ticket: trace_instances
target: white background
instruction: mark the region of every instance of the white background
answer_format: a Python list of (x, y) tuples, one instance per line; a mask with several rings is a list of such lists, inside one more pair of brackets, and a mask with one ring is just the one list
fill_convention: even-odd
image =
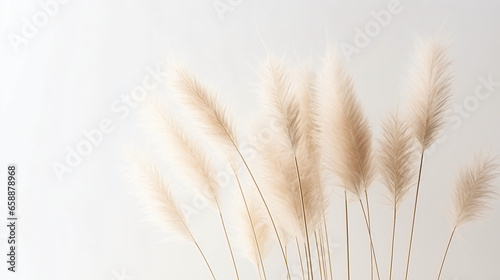
[[(59, 7), (58, 11), (26, 41), (15, 48), (9, 38), (16, 34), (22, 37), (23, 17), (33, 23), (33, 16), (43, 10), (37, 1), (1, 0), (0, 15), (1, 169), (11, 162), (18, 165), (19, 228), (18, 273), (8, 273), (4, 261), (0, 266), (0, 279), (117, 279), (209, 279), (206, 269), (192, 245), (172, 241), (160, 242), (166, 237), (143, 219), (135, 197), (130, 194), (124, 179), (122, 149), (123, 145), (139, 145), (144, 137), (137, 125), (136, 109), (123, 119), (110, 107), (130, 92), (164, 56), (162, 46), (187, 63), (198, 75), (219, 89), (222, 101), (229, 103), (238, 122), (250, 122), (260, 108), (257, 95), (259, 59), (264, 58), (267, 49), (296, 65), (302, 59), (318, 62), (328, 46), (346, 43), (354, 46), (355, 28), (363, 28), (374, 20), (371, 13), (387, 9), (388, 1), (231, 1), (235, 6), (220, 17), (213, 5), (216, 1), (111, 1), (73, 0)], [(434, 279), (451, 229), (445, 212), (450, 206), (450, 188), (457, 167), (466, 162), (481, 148), (494, 154), (500, 154), (500, 86), (496, 86), (487, 98), (479, 100), (473, 95), (481, 77), (500, 81), (500, 16), (500, 1), (418, 1), (400, 0), (401, 9), (358, 53), (351, 56), (347, 67), (355, 78), (357, 92), (377, 135), (379, 119), (390, 106), (395, 106), (399, 92), (403, 101), (407, 93), (404, 87), (416, 36), (447, 39), (454, 64), (453, 104), (465, 106), (464, 115), (454, 114), (456, 121), (445, 130), (446, 139), (426, 158), (412, 262), (411, 279)], [(442, 280), (500, 279), (500, 202), (496, 201), (488, 217), (461, 230), (452, 245)], [(232, 279), (233, 275), (222, 235), (211, 210), (203, 210), (189, 219), (220, 279)], [(113, 122), (114, 128), (79, 165), (58, 179), (53, 169), (54, 162), (64, 163), (68, 147), (74, 149), (85, 137), (82, 132), (97, 128), (105, 117)], [(374, 236), (382, 277), (387, 277), (390, 240), (391, 210), (384, 203), (378, 183), (373, 189)], [(336, 279), (345, 279), (344, 239), (341, 200), (334, 196), (329, 214)], [(368, 279), (366, 237), (359, 210), (352, 204), (353, 279)], [(410, 204), (404, 203), (402, 210), (394, 279), (401, 279), (406, 245), (408, 241)], [(274, 250), (265, 263), (270, 279), (284, 279), (282, 261)], [(245, 279), (256, 279), (255, 271), (248, 260), (240, 258), (238, 262)], [(0, 250), (5, 257), (7, 230), (3, 225), (0, 229)], [(0, 191), (0, 217), (6, 216), (6, 190)]]

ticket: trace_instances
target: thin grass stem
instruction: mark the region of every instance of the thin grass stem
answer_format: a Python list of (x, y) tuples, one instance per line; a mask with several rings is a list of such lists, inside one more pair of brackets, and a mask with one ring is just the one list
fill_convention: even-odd
[(413, 213), (411, 230), (410, 237), (408, 253), (406, 266), (405, 279), (406, 280), (408, 279), (409, 267), (413, 240), (414, 232), (415, 220), (416, 216), (418, 199), (419, 195), (420, 186), (422, 170), (424, 155), (424, 150), (422, 150), (421, 154), (417, 184), (416, 193), (415, 197)]

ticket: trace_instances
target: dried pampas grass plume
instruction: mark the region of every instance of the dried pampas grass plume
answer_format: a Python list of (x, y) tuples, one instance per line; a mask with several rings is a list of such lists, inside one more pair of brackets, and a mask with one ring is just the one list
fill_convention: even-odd
[(413, 135), (411, 134), (408, 123), (401, 118), (397, 112), (391, 111), (382, 122), (382, 138), (379, 149), (379, 169), (383, 183), (390, 193), (391, 203), (396, 210), (408, 192), (412, 184), (412, 180), (415, 174), (415, 148)]
[(296, 172), (296, 177), (302, 218), (305, 236), (305, 242), (307, 250), (309, 272), (312, 274), (312, 265), (309, 240), (309, 232), (308, 228), (306, 208), (304, 204), (304, 192), (301, 181), (300, 170), (297, 159), (297, 148), (301, 134), (299, 122), (299, 104), (296, 99), (294, 87), (292, 83), (292, 76), (289, 72), (287, 66), (281, 61), (271, 56), (269, 56), (265, 64), (265, 69), (263, 77), (264, 81), (264, 90), (268, 99), (268, 104), (270, 115), (277, 123), (281, 133), (277, 135), (278, 139), (284, 142), (285, 147), (289, 146), (289, 149), (286, 148), (281, 151), (284, 155), (285, 161), (289, 153), (288, 159), (293, 159), (295, 164), (294, 168)]
[(431, 41), (427, 42), (419, 41), (417, 49), (417, 54), (414, 60), (414, 69), (411, 77), (413, 82), (412, 84), (413, 98), (411, 105), (411, 118), (414, 134), (420, 145), (420, 161), (415, 198), (407, 261), (405, 280), (409, 279), (408, 278), (415, 223), (422, 171), (425, 150), (433, 144), (439, 135), (439, 133), (446, 123), (446, 113), (450, 104), (451, 92), (451, 83), (452, 77), (450, 71), (451, 62), (447, 55), (447, 49), (444, 44), (436, 41)]
[(147, 103), (146, 111), (155, 133), (152, 134), (161, 136), (161, 140), (168, 142), (170, 147), (175, 147), (168, 152), (176, 155), (175, 160), (176, 165), (178, 164), (180, 170), (184, 170), (187, 178), (194, 183), (200, 194), (207, 198), (211, 206), (218, 212), (223, 229), (237, 279), (239, 279), (239, 276), (231, 244), (228, 235), (219, 200), (219, 188), (216, 171), (211, 161), (202, 146), (190, 135), (185, 132), (169, 112), (168, 108), (164, 101), (154, 95)]
[(374, 178), (374, 170), (372, 162), (372, 153), (371, 132), (367, 118), (364, 116), (362, 107), (355, 95), (354, 86), (352, 79), (340, 61), (331, 51), (325, 58), (320, 85), (320, 119), (319, 119), (321, 135), (320, 135), (322, 150), (326, 167), (335, 173), (346, 190), (360, 198)]
[(398, 207), (411, 187), (412, 180), (415, 173), (414, 162), (414, 157), (415, 153), (413, 136), (409, 130), (408, 124), (400, 118), (397, 111), (391, 111), (382, 122), (383, 137), (380, 143), (379, 153), (380, 173), (385, 186), (388, 190), (390, 194), (391, 204), (393, 208), (393, 217), (392, 240), (391, 250), (390, 271), (389, 280), (392, 280), (392, 275), (394, 250), (396, 223)]
[(290, 272), (283, 244), (282, 243), (272, 215), (257, 183), (253, 174), (239, 148), (234, 125), (225, 107), (221, 106), (213, 93), (200, 83), (196, 77), (183, 65), (173, 65), (169, 71), (172, 77), (170, 85), (173, 90), (180, 93), (186, 104), (195, 114), (207, 135), (212, 136), (216, 143), (223, 147), (227, 153), (228, 158), (231, 159), (230, 155), (235, 152), (238, 154), (248, 171), (263, 202), (273, 225), (274, 230), (279, 243), (283, 258), (287, 271), (288, 278), (290, 278)]
[(324, 191), (320, 173), (320, 160), (318, 148), (318, 117), (317, 90), (316, 86), (317, 80), (315, 71), (310, 64), (303, 64), (296, 73), (297, 87), (297, 98), (299, 106), (299, 122), (300, 136), (297, 151), (297, 159), (302, 171), (301, 176), (302, 185), (304, 190), (304, 203), (306, 210), (308, 223), (312, 230), (320, 232), (319, 245), (327, 248), (321, 248), (322, 259), (325, 260), (323, 270), (326, 279), (328, 279), (328, 273), (332, 279), (333, 275), (331, 266), (327, 267), (326, 260), (330, 260), (330, 249), (328, 237), (323, 237), (322, 234), (327, 235), (327, 229), (325, 213), (328, 203), (328, 199)]
[[(379, 272), (371, 235), (369, 207), (367, 189), (373, 180), (375, 173), (373, 163), (372, 142), (372, 136), (368, 121), (359, 102), (356, 97), (352, 79), (339, 59), (330, 51), (324, 60), (324, 66), (320, 80), (320, 96), (318, 101), (320, 105), (320, 118), (318, 119), (320, 130), (321, 147), (326, 167), (333, 172), (340, 180), (343, 188), (357, 197), (363, 212), (370, 240), (371, 251), (378, 277), (380, 279)], [(363, 193), (366, 198), (366, 210), (361, 200)], [(346, 206), (346, 231), (348, 226), (348, 215)]]
[(140, 199), (144, 206), (144, 209), (150, 221), (163, 231), (176, 233), (180, 237), (187, 241), (192, 241), (192, 237), (183, 213), (180, 207), (170, 189), (166, 184), (158, 169), (157, 165), (149, 159), (141, 157), (131, 152), (129, 156), (129, 172), (127, 172), (129, 179), (133, 184), (135, 193), (140, 194)]
[(472, 163), (461, 168), (458, 173), (453, 194), (453, 220), (454, 226), (447, 245), (441, 265), (437, 279), (439, 280), (441, 275), (449, 248), (456, 230), (467, 223), (478, 219), (484, 216), (486, 211), (492, 198), (498, 195), (498, 187), (493, 184), (499, 174), (497, 158), (489, 157), (482, 155), (476, 155)]
[(302, 187), (304, 191), (304, 200), (308, 221), (312, 229), (318, 229), (324, 221), (324, 214), (328, 204), (328, 200), (324, 192), (320, 174), (320, 161), (318, 147), (318, 125), (317, 121), (318, 117), (317, 106), (315, 103), (317, 98), (316, 89), (316, 76), (313, 70), (310, 66), (305, 66), (297, 72), (297, 99), (299, 106), (299, 124), (300, 136), (297, 151), (297, 158), (298, 164), (302, 170), (301, 175)]
[(259, 171), (259, 180), (263, 185), (262, 191), (269, 202), (269, 207), (273, 213), (280, 213), (275, 217), (275, 221), (284, 243), (287, 244), (291, 239), (296, 237), (304, 240), (305, 235), (303, 227), (302, 206), (298, 192), (298, 187), (295, 167), (291, 159), (289, 154), (284, 154), (276, 151), (283, 148), (278, 145), (273, 146), (266, 144), (258, 147), (260, 160)]
[(492, 198), (498, 194), (498, 187), (493, 185), (493, 181), (497, 178), (499, 165), (496, 162), (497, 158), (491, 157), (486, 157), (483, 155), (476, 155), (474, 162), (460, 169), (457, 180), (455, 182), (455, 187), (453, 195), (454, 213), (454, 221), (457, 228), (476, 219), (483, 217)]
[(176, 200), (169, 187), (166, 183), (157, 166), (154, 162), (149, 159), (140, 157), (137, 153), (130, 153), (128, 161), (129, 165), (129, 172), (127, 172), (129, 179), (133, 184), (138, 195), (144, 207), (146, 214), (151, 222), (163, 231), (176, 233), (179, 237), (189, 242), (193, 242), (202, 256), (214, 280), (216, 279), (211, 267), (197, 242), (188, 227), (186, 219), (179, 204)]
[(451, 93), (451, 83), (452, 77), (450, 71), (451, 62), (447, 55), (447, 49), (444, 44), (436, 41), (425, 42), (419, 40), (417, 54), (413, 61), (414, 67), (412, 78), (411, 88), (413, 92), (413, 99), (411, 105), (412, 122), (415, 135), (421, 146), (423, 151), (433, 144), (439, 135), (439, 133), (446, 123), (446, 112), (450, 105)]
[(238, 142), (237, 140), (236, 129), (232, 120), (225, 106), (221, 106), (215, 93), (206, 86), (202, 84), (194, 74), (185, 66), (181, 64), (173, 65), (169, 69), (170, 79), (169, 84), (172, 90), (180, 94), (181, 98), (184, 102), (192, 111), (206, 133), (214, 138), (218, 144), (224, 145), (228, 151), (234, 151), (233, 146), (236, 146)]
[(147, 123), (155, 142), (170, 147), (168, 151), (170, 160), (180, 166), (179, 171), (182, 171), (184, 176), (196, 186), (201, 194), (208, 199), (212, 207), (217, 208), (219, 197), (219, 188), (215, 169), (210, 159), (200, 144), (180, 126), (178, 122), (170, 113), (166, 102), (157, 96), (152, 96), (146, 102), (143, 114), (147, 117)]
[(275, 120), (280, 131), (285, 137), (280, 138), (279, 140), (286, 141), (290, 148), (290, 152), (295, 152), (297, 148), (300, 136), (301, 138), (299, 123), (299, 104), (295, 95), (295, 90), (292, 81), (292, 76), (285, 63), (277, 58), (269, 55), (264, 66), (264, 72), (262, 76), (264, 83), (263, 87), (264, 89), (267, 107), (268, 107), (269, 117)]
[(256, 200), (257, 198), (251, 196), (246, 201), (245, 208), (241, 208), (240, 214), (241, 218), (241, 224), (240, 228), (242, 237), (244, 241), (244, 252), (247, 258), (257, 267), (262, 279), (267, 279), (264, 266), (263, 261), (270, 248), (270, 225), (264, 208), (263, 210), (260, 202)]

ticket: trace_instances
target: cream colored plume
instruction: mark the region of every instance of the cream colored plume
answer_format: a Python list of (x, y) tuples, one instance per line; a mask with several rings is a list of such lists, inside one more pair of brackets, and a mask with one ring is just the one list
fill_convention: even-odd
[(413, 135), (410, 130), (408, 123), (401, 119), (397, 112), (391, 111), (382, 122), (382, 140), (380, 141), (379, 156), (379, 168), (383, 183), (389, 191), (391, 199), (392, 205), (397, 208), (411, 187), (414, 183), (415, 167), (415, 143)]
[(151, 222), (163, 231), (176, 233), (180, 237), (190, 242), (194, 241), (189, 229), (183, 212), (180, 206), (171, 192), (170, 188), (166, 183), (159, 171), (158, 166), (150, 159), (141, 157), (137, 154), (130, 153), (128, 160), (128, 169), (127, 176), (134, 187), (134, 191), (139, 197), (143, 205), (148, 218)]
[(435, 41), (429, 42), (420, 41), (417, 50), (417, 54), (414, 60), (414, 69), (412, 75), (411, 91), (413, 91), (413, 99), (411, 105), (412, 123), (415, 135), (419, 142), (423, 151), (434, 143), (446, 122), (446, 113), (450, 103), (451, 93), (451, 83), (452, 77), (450, 71), (451, 62), (447, 55), (447, 48), (441, 43)]
[(298, 237), (302, 240), (304, 238), (303, 229), (303, 219), (300, 195), (298, 192), (298, 184), (296, 171), (294, 163), (289, 152), (279, 152), (285, 149), (276, 143), (272, 145), (263, 145), (259, 147), (259, 181), (262, 182), (262, 190), (271, 211), (274, 215), (274, 219), (280, 234), (284, 239), (285, 244), (292, 238)]
[(215, 170), (213, 165), (201, 144), (196, 141), (193, 136), (184, 131), (175, 119), (170, 113), (166, 102), (157, 96), (152, 96), (146, 103), (144, 113), (148, 119), (149, 128), (156, 139), (155, 141), (168, 147), (168, 152), (167, 157), (178, 166), (180, 170), (188, 180), (194, 183), (201, 194), (208, 198), (214, 208), (217, 208), (219, 189)]
[(258, 267), (261, 267), (261, 262), (260, 257), (264, 259), (270, 248), (270, 238), (271, 236), (269, 219), (264, 209), (262, 209), (262, 203), (255, 197), (248, 194), (247, 199), (248, 213), (243, 204), (240, 208), (239, 218), (240, 220), (240, 235), (242, 236), (243, 246), (243, 252), (248, 259)]
[(279, 139), (285, 141), (289, 141), (290, 147), (290, 152), (294, 152), (297, 148), (299, 140), (301, 136), (299, 126), (299, 105), (296, 98), (291, 74), (284, 62), (274, 57), (270, 56), (265, 63), (262, 78), (264, 82), (263, 89), (270, 118), (276, 121), (277, 127), (284, 136), (285, 139)]
[(191, 71), (185, 65), (172, 65), (169, 70), (169, 85), (172, 90), (180, 95), (184, 103), (194, 112), (197, 119), (202, 126), (205, 132), (216, 140), (218, 144), (225, 146), (228, 150), (233, 151), (238, 142), (236, 136), (235, 127), (226, 107), (220, 105), (215, 92), (211, 91), (207, 86), (203, 85)]
[(453, 218), (456, 227), (460, 226), (483, 216), (488, 209), (490, 200), (493, 196), (497, 196), (498, 192), (498, 186), (494, 185), (494, 181), (498, 176), (499, 166), (496, 162), (496, 158), (488, 157), (481, 155), (477, 155), (472, 163), (463, 167), (459, 170), (455, 185), (453, 196), (454, 212)]
[(311, 66), (304, 66), (296, 73), (297, 87), (297, 98), (299, 106), (299, 125), (300, 135), (299, 142), (296, 154), (301, 171), (301, 181), (304, 192), (304, 202), (306, 209), (308, 223), (312, 229), (316, 229), (318, 225), (324, 219), (324, 213), (327, 203), (327, 199), (323, 189), (320, 173), (320, 161), (317, 140), (318, 142), (318, 124), (317, 122), (318, 116), (316, 100), (316, 76)]
[(343, 187), (350, 192), (359, 197), (370, 184), (374, 176), (374, 170), (372, 162), (372, 136), (368, 121), (363, 112), (361, 105), (356, 97), (352, 79), (340, 61), (330, 51), (325, 58), (319, 86), (319, 97), (318, 101), (320, 113), (319, 123), (322, 155), (327, 168), (335, 173), (340, 180)]

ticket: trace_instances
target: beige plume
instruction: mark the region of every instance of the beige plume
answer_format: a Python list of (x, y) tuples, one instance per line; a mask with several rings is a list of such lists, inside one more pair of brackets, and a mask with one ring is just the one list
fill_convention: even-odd
[(322, 153), (327, 168), (337, 175), (345, 189), (357, 196), (360, 197), (373, 180), (374, 172), (372, 161), (372, 153), (371, 132), (367, 118), (364, 116), (362, 108), (355, 94), (353, 81), (340, 61), (330, 51), (325, 58), (320, 84), (319, 101), (320, 117), (318, 121), (320, 125)]
[(292, 78), (293, 78), (286, 64), (282, 61), (270, 55), (266, 61), (264, 67), (264, 72), (262, 76), (264, 83), (264, 89), (266, 101), (270, 118), (276, 121), (277, 126), (286, 137), (279, 140), (288, 141), (290, 144), (290, 152), (295, 151), (297, 148), (300, 136), (299, 121), (299, 104), (296, 99)]
[(235, 127), (226, 107), (219, 104), (216, 94), (201, 83), (193, 73), (186, 67), (186, 66), (178, 64), (170, 67), (169, 74), (170, 79), (169, 84), (172, 90), (180, 94), (181, 98), (184, 102), (194, 113), (206, 133), (218, 141), (217, 143), (225, 146), (229, 151), (233, 151), (238, 142), (236, 136)]
[(260, 258), (264, 259), (270, 248), (270, 244), (271, 230), (267, 214), (261, 206), (262, 204), (254, 197), (251, 195), (247, 197), (247, 201), (248, 213), (246, 207), (241, 206), (240, 217), (240, 228), (242, 239), (244, 242), (244, 250), (245, 256), (261, 269), (261, 262)]
[(484, 216), (489, 207), (492, 198), (498, 196), (498, 187), (493, 184), (498, 177), (499, 173), (497, 159), (493, 157), (486, 157), (478, 153), (475, 157), (473, 162), (463, 167), (459, 170), (455, 185), (453, 196), (453, 220), (454, 226), (448, 241), (447, 246), (441, 264), (437, 279), (439, 280), (442, 272), (451, 243), (457, 229), (467, 223), (478, 219)]
[(412, 123), (415, 135), (419, 142), (423, 151), (434, 143), (446, 122), (446, 112), (450, 105), (451, 93), (451, 83), (452, 77), (450, 71), (451, 62), (447, 55), (447, 49), (444, 44), (436, 41), (427, 42), (419, 41), (417, 50), (417, 54), (413, 61), (414, 69), (411, 77), (412, 79), (411, 88), (414, 96), (411, 105)]
[(134, 191), (139, 197), (143, 205), (148, 218), (152, 223), (163, 231), (176, 233), (180, 237), (192, 243), (193, 238), (187, 225), (185, 217), (178, 202), (176, 200), (169, 187), (160, 173), (157, 164), (148, 158), (142, 157), (135, 153), (130, 153), (128, 160), (128, 170), (127, 174), (134, 187)]
[(147, 124), (152, 133), (151, 134), (157, 143), (164, 144), (169, 147), (168, 154), (171, 160), (180, 166), (179, 171), (183, 172), (185, 177), (194, 184), (202, 195), (208, 198), (212, 205), (217, 211), (217, 205), (219, 198), (219, 188), (215, 168), (202, 146), (180, 126), (178, 122), (170, 113), (166, 102), (158, 96), (152, 96), (147, 100), (144, 112), (148, 120)]
[(382, 122), (382, 140), (380, 141), (379, 158), (379, 168), (382, 179), (391, 196), (392, 205), (397, 208), (413, 184), (415, 172), (415, 148), (412, 134), (409, 128), (408, 123), (401, 119), (397, 112), (391, 111)]
[(477, 155), (473, 163), (461, 168), (456, 179), (453, 199), (454, 209), (454, 223), (458, 227), (483, 216), (488, 208), (490, 199), (498, 194), (498, 187), (493, 184), (498, 175), (498, 165), (496, 162), (496, 158), (488, 157), (481, 155)]
[(395, 240), (397, 213), (398, 207), (408, 192), (412, 185), (415, 172), (415, 156), (414, 139), (413, 135), (409, 129), (408, 124), (400, 118), (397, 111), (391, 111), (382, 122), (382, 126), (383, 136), (380, 142), (379, 157), (379, 167), (382, 179), (386, 188), (388, 189), (393, 210), (392, 241), (391, 249), (390, 272), (389, 280), (392, 280)]
[(299, 106), (299, 124), (300, 136), (297, 151), (297, 158), (301, 171), (301, 179), (304, 192), (304, 202), (308, 219), (308, 223), (313, 230), (317, 229), (319, 224), (323, 221), (327, 204), (327, 198), (324, 192), (321, 180), (320, 171), (320, 162), (318, 148), (318, 116), (316, 100), (316, 76), (311, 66), (303, 66), (298, 72), (296, 76), (297, 84), (297, 98)]

